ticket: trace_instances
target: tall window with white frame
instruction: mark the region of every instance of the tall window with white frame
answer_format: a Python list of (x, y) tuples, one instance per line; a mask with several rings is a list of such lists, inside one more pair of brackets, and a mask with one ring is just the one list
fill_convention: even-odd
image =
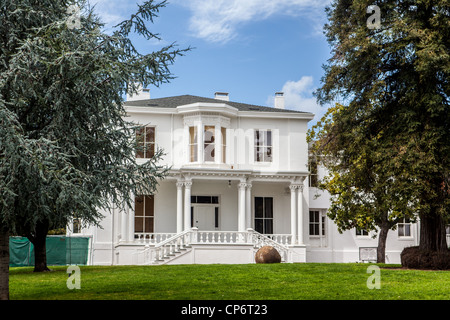
[(227, 143), (226, 138), (226, 128), (222, 127), (221, 127), (222, 145), (222, 163), (226, 163), (226, 147)]
[(153, 157), (155, 153), (155, 127), (140, 127), (136, 129), (136, 157), (139, 158), (149, 159)]
[(135, 238), (149, 238), (150, 234), (154, 232), (154, 195), (140, 195), (135, 197)]
[(270, 129), (266, 130), (256, 129), (254, 138), (255, 156), (255, 162), (272, 162), (273, 157), (272, 154), (272, 132)]
[(215, 146), (216, 148), (215, 141), (215, 126), (204, 126), (204, 161), (207, 162), (214, 162), (215, 160)]
[(192, 126), (190, 127), (189, 128), (189, 152), (190, 156), (189, 161), (192, 162), (197, 162), (198, 160), (198, 139), (197, 128), (196, 126)]
[(273, 197), (255, 197), (255, 230), (260, 233), (265, 234), (273, 234)]
[(312, 156), (310, 156), (309, 161), (309, 187), (318, 187), (319, 183), (318, 182), (318, 166), (316, 157)]

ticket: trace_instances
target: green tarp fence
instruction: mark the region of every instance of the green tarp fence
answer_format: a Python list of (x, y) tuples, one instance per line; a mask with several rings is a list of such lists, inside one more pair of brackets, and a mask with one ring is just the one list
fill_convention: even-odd
[[(47, 265), (86, 265), (88, 261), (89, 249), (89, 237), (77, 237), (55, 236), (48, 236), (46, 239), (46, 245)], [(25, 237), (10, 237), (9, 241), (10, 261), (10, 267), (29, 266), (34, 266), (34, 248), (32, 243)]]

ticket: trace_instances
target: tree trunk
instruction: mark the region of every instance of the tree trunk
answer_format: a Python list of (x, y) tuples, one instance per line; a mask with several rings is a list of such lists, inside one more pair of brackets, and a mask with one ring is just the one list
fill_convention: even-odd
[(9, 232), (6, 230), (0, 230), (0, 300), (9, 300)]
[(383, 224), (380, 226), (380, 230), (378, 238), (377, 260), (377, 263), (385, 263), (386, 242), (386, 241), (389, 229), (391, 228), (386, 224)]
[(33, 243), (34, 247), (35, 257), (35, 265), (34, 272), (38, 272), (51, 271), (47, 266), (46, 251), (46, 239), (48, 231), (48, 222), (38, 222), (36, 225), (35, 234), (32, 236), (27, 236), (29, 240)]
[(448, 250), (446, 239), (445, 224), (442, 216), (438, 214), (434, 211), (433, 211), (428, 214), (420, 216), (420, 237), (419, 248), (423, 250), (430, 251), (444, 251)]

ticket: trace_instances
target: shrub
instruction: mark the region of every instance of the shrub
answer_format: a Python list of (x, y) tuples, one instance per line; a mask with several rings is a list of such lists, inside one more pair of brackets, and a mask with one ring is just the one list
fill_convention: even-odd
[(422, 250), (417, 247), (408, 247), (403, 250), (401, 254), (401, 263), (403, 267), (414, 269), (422, 269), (445, 270), (450, 270), (450, 250), (442, 251), (432, 251)]

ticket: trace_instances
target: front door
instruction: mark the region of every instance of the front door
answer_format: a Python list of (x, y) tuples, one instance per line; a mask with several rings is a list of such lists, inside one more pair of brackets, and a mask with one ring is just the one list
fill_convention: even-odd
[(204, 230), (211, 231), (216, 229), (216, 221), (217, 217), (216, 212), (219, 207), (204, 205), (197, 206), (192, 206), (192, 225), (200, 230)]

